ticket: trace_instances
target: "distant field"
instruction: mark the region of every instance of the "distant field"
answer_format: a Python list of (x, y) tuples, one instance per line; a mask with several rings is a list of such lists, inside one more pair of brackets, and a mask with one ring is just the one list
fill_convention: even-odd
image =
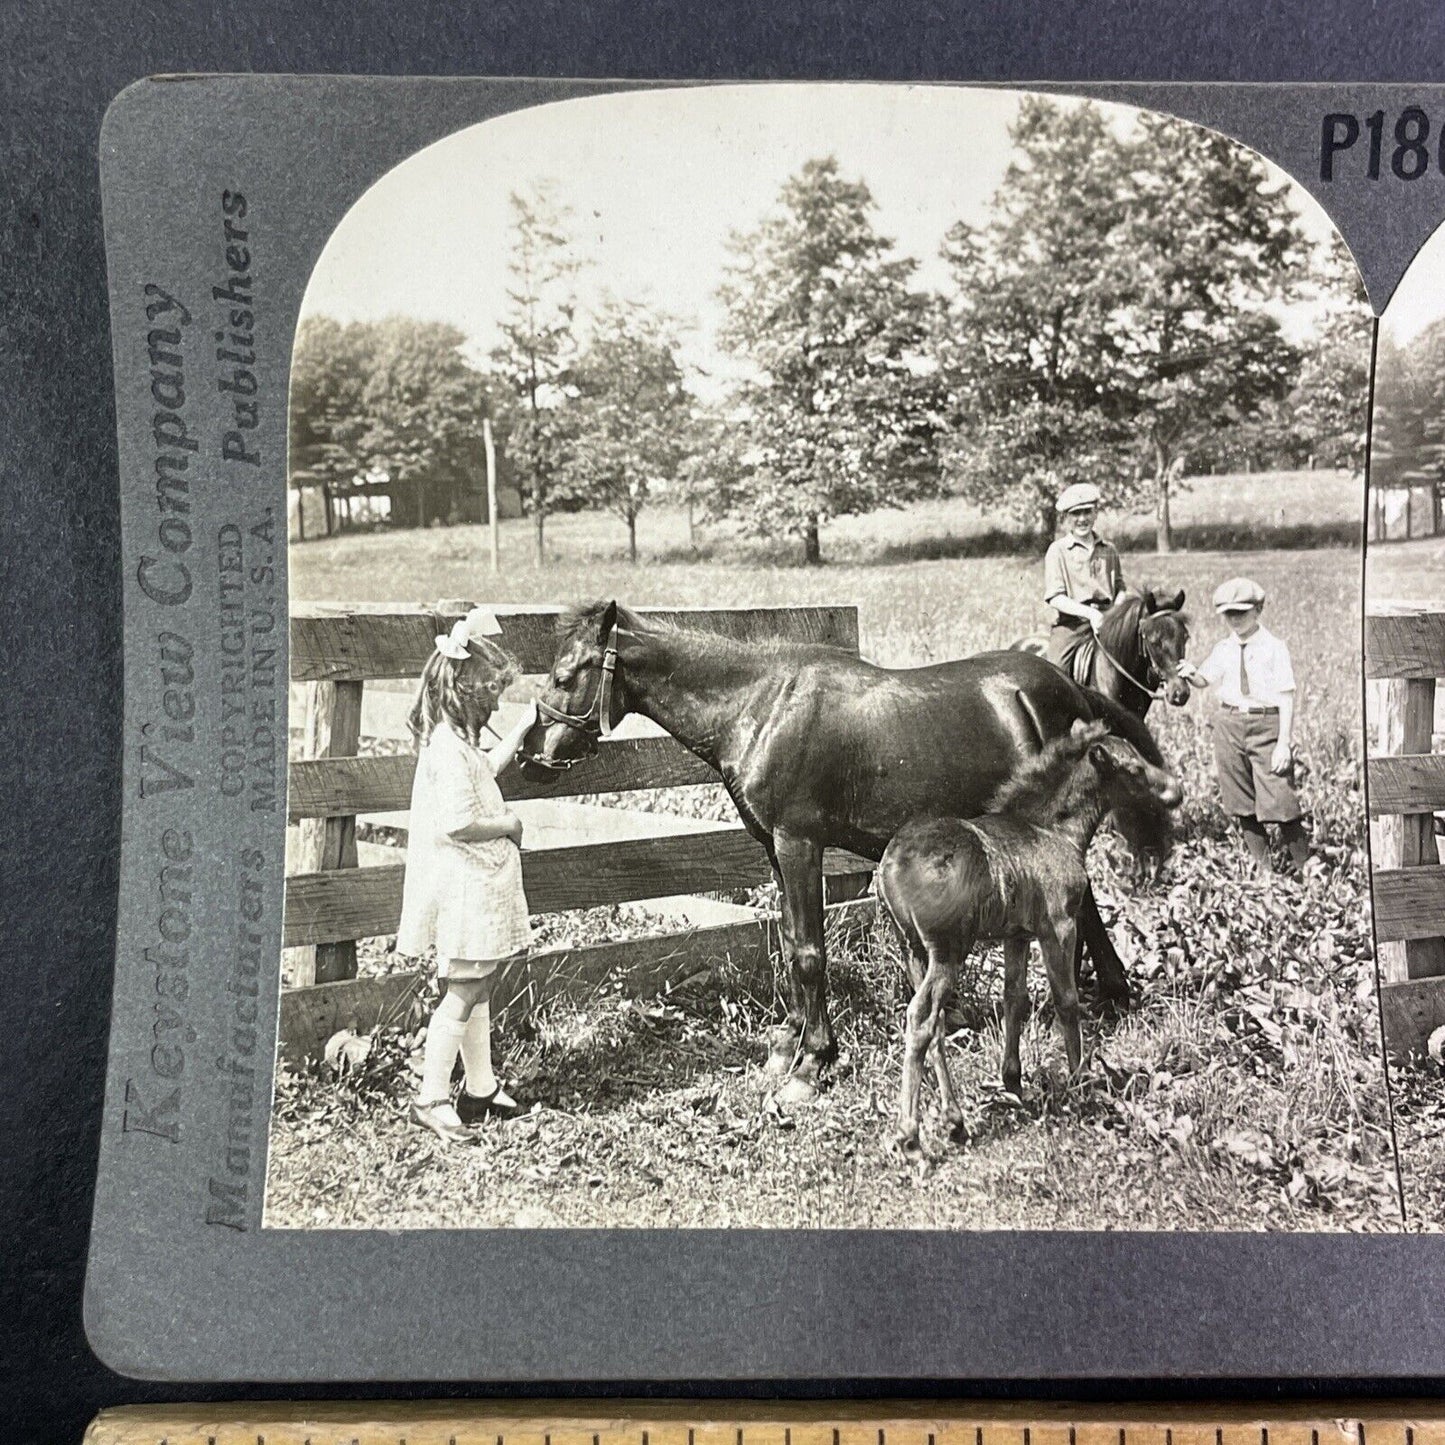
[[(1294, 547), (1353, 539), (1362, 514), (1361, 483), (1348, 472), (1308, 471), (1220, 475), (1189, 480), (1174, 501), (1173, 513), (1180, 547)], [(826, 563), (886, 564), (902, 560), (1007, 554), (1038, 549), (1012, 525), (957, 499), (942, 499), (825, 524), (821, 542)], [(333, 593), (335, 574), (361, 568), (392, 598), (411, 596), (417, 532), (401, 530), (347, 535), (292, 546), (292, 596), (315, 601)], [(697, 525), (690, 544), (684, 508), (659, 505), (645, 510), (638, 525), (642, 564), (704, 560), (792, 566), (798, 559), (794, 540), (746, 538), (725, 524)], [(584, 512), (549, 517), (545, 530), (550, 564), (627, 560), (624, 524), (609, 513)], [(486, 527), (470, 525), (431, 529), (437, 540), (423, 549), (428, 556), (482, 571), (489, 553)], [(533, 528), (528, 518), (505, 520), (500, 527), (503, 572), (510, 576), (533, 569)], [(1105, 514), (1102, 530), (1124, 548), (1153, 550), (1152, 513)]]
[(1445, 605), (1445, 536), (1406, 542), (1375, 543), (1368, 550), (1366, 575), (1367, 600)]

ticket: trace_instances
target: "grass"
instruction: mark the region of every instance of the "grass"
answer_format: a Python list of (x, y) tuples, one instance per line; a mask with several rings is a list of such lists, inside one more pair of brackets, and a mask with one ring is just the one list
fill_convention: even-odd
[(1408, 1213), (1413, 1226), (1420, 1229), (1438, 1229), (1445, 1225), (1445, 1094), (1445, 1069), (1432, 1061), (1420, 1059), (1391, 1068), (1391, 1090), (1394, 1123), (1402, 1170)]
[[(1360, 482), (1348, 472), (1294, 471), (1191, 478), (1176, 498), (1173, 511), (1178, 546), (1194, 550), (1258, 550), (1357, 545), (1362, 507)], [(447, 594), (443, 588), (412, 595), (431, 582), (410, 571), (415, 537), (427, 558), (473, 591), (490, 581), (487, 528), (468, 524), (420, 533), (384, 530), (298, 544), (292, 546), (293, 596), (310, 600), (336, 599), (364, 601), (427, 600)], [(1035, 542), (990, 514), (955, 497), (825, 523), (821, 533), (825, 564), (884, 566), (902, 561), (981, 557), (1008, 558), (1038, 550)], [(638, 525), (642, 567), (716, 562), (791, 569), (799, 559), (797, 545), (788, 538), (760, 539), (743, 536), (727, 523), (699, 524), (690, 535), (684, 509), (659, 503), (645, 510)], [(546, 525), (548, 564), (541, 576), (553, 579), (557, 567), (627, 562), (624, 524), (609, 513), (583, 512), (551, 516)], [(528, 518), (503, 520), (499, 528), (502, 581), (535, 573), (533, 530)], [(1152, 550), (1155, 541), (1152, 514), (1105, 513), (1104, 533), (1128, 550)]]
[[(941, 1159), (920, 1178), (889, 1152), (905, 994), (894, 942), (884, 931), (831, 942), (831, 995), (843, 1056), (822, 1104), (787, 1113), (773, 1105), (760, 1066), (771, 1006), (714, 977), (664, 999), (636, 1000), (605, 989), (584, 1003), (556, 1001), (498, 1028), (498, 1053), (537, 1113), (486, 1130), (477, 1145), (449, 1153), (403, 1120), (425, 1008), (385, 1035), (360, 1070), (279, 1077), (266, 1215), (270, 1224), (405, 1228), (450, 1225), (769, 1225), (1002, 1228), (1398, 1228), (1399, 1220), (1374, 998), (1360, 792), (1359, 556), (1352, 548), (1307, 552), (1125, 554), (1128, 578), (1185, 587), (1196, 601), (1196, 658), (1223, 632), (1202, 602), (1221, 579), (1247, 570), (1270, 594), (1267, 622), (1291, 643), (1301, 687), (1299, 740), (1313, 770), (1304, 790), (1323, 867), (1317, 877), (1260, 884), (1244, 875), (1214, 798), (1206, 704), (1151, 714), (1162, 746), (1186, 782), (1185, 841), (1158, 885), (1135, 888), (1111, 839), (1096, 845), (1095, 870), (1141, 1001), (1119, 1024), (1090, 1024), (1096, 1060), (1083, 1084), (1068, 1085), (1037, 976), (1038, 1011), (1025, 1040), (1025, 1093), (1021, 1105), (999, 1095), (998, 981), (991, 956), (972, 967), (948, 1048), (974, 1137), (944, 1150), (931, 1114), (924, 1124)], [(653, 558), (640, 568), (582, 544), (603, 534), (592, 517), (552, 531), (567, 563), (539, 570), (524, 564), (525, 531), (510, 530), (503, 575), (487, 577), (481, 528), (349, 537), (292, 549), (292, 595), (318, 601), (416, 600), (468, 595), (495, 602), (559, 602), (603, 594), (641, 605), (857, 603), (864, 654), (900, 666), (999, 646), (1043, 624), (1040, 560), (994, 556), (881, 562), (879, 552), (908, 541), (890, 517), (869, 549), (810, 572), (742, 552), (686, 563)], [(628, 796), (626, 805), (726, 813), (714, 788)]]
[(1369, 549), (1366, 580), (1366, 596), (1370, 601), (1411, 603), (1445, 607), (1445, 537), (1409, 541), (1373, 543)]

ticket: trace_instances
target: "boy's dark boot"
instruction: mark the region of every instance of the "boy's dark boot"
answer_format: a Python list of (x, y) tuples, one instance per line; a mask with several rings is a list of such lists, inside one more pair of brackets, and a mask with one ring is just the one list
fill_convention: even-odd
[(1295, 819), (1280, 825), (1280, 834), (1291, 861), (1297, 869), (1302, 869), (1309, 860), (1310, 856), (1309, 840), (1301, 820)]
[(1252, 862), (1261, 871), (1268, 872), (1272, 870), (1268, 836), (1264, 825), (1253, 816), (1240, 816), (1235, 819), (1240, 829), (1243, 845)]

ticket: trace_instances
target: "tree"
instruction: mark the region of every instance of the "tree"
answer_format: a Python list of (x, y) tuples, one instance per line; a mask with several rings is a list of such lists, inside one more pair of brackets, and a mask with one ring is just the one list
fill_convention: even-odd
[(564, 409), (569, 397), (570, 371), (577, 349), (574, 324), (577, 309), (576, 284), (580, 265), (566, 231), (569, 211), (557, 203), (549, 185), (542, 184), (528, 194), (510, 194), (513, 240), (509, 269), (508, 308), (500, 325), (503, 340), (491, 354), (510, 401), (509, 429), (512, 460), (519, 473), (524, 502), (534, 519), (537, 565), (545, 564), (545, 517), (560, 498), (567, 471), (569, 422)]
[(677, 341), (670, 321), (641, 307), (613, 301), (605, 303), (595, 320), (588, 346), (575, 366), (573, 380), (578, 397), (571, 405), (569, 481), (575, 491), (609, 508), (622, 518), (628, 529), (630, 562), (637, 561), (637, 518), (654, 487), (675, 480), (689, 451), (690, 401), (677, 358)]
[[(415, 494), (416, 521), (424, 524), (433, 515), (448, 515), (459, 490), (475, 489), (482, 469), (482, 423), (489, 409), (484, 379), (461, 355), (465, 334), (450, 325), (393, 316), (372, 328), (373, 349), (363, 395), (366, 418), (363, 442), (370, 465), (387, 472), (393, 483), (410, 484)], [(448, 510), (438, 511), (443, 500)]]
[(1310, 453), (1330, 466), (1344, 463), (1356, 470), (1362, 464), (1368, 420), (1371, 345), (1373, 318), (1360, 274), (1344, 242), (1337, 235), (1315, 255), (1312, 282), (1323, 311), (1312, 346), (1306, 350), (1290, 402), (1293, 428)]
[(1141, 112), (1134, 136), (1123, 143), (1129, 168), (1122, 188), (1123, 219), (1112, 235), (1125, 271), (1121, 307), (1109, 324), (1121, 374), (1129, 379), (1131, 420), (1155, 496), (1158, 550), (1172, 550), (1171, 484), (1193, 444), (1215, 432), (1255, 418), (1267, 402), (1287, 395), (1294, 383), (1300, 358), (1266, 307), (1286, 294), (1306, 255), (1306, 245), (1283, 185), (1273, 187), (1258, 156), (1224, 136), (1158, 113)]
[(979, 230), (959, 222), (947, 233), (942, 249), (953, 284), (935, 314), (935, 353), (949, 399), (949, 428), (942, 448), (948, 484), (991, 508), (1004, 508), (1047, 538), (1054, 534), (1056, 495), (1066, 484), (1084, 480), (1102, 482), (1110, 503), (1127, 502), (1140, 483), (1129, 460), (1128, 400), (1120, 394), (1110, 322), (1128, 282), (1113, 238), (1124, 219), (1123, 178), (1128, 171), (1124, 146), (1096, 106), (1062, 107), (1041, 97), (1025, 97), (1010, 133), (1017, 151), (992, 201), (988, 221)]
[(712, 508), (736, 515), (751, 532), (798, 535), (808, 564), (821, 561), (820, 525), (824, 518), (896, 505), (937, 490), (939, 472), (935, 439), (940, 422), (937, 379), (925, 361), (928, 299), (909, 288), (916, 262), (894, 254), (892, 242), (876, 233), (870, 216), (875, 204), (866, 184), (843, 179), (835, 158), (809, 160), (781, 189), (777, 207), (754, 231), (729, 237), (730, 259), (719, 294), (727, 310), (719, 340), (747, 368), (747, 376), (733, 387), (732, 418), (737, 444), (725, 461)]
[(363, 440), (366, 424), (363, 396), (372, 347), (371, 328), (361, 324), (343, 325), (328, 316), (313, 316), (300, 323), (294, 348), (290, 381), (288, 469), (292, 485), (319, 484), (326, 500), (328, 532), (331, 525), (331, 498), (337, 490), (348, 488), (367, 471), (369, 463)]
[(1382, 330), (1375, 369), (1374, 410), (1370, 435), (1369, 478), (1372, 491), (1429, 488), (1433, 531), (1439, 531), (1442, 498), (1445, 494), (1445, 322), (1438, 321), (1426, 327), (1405, 346), (1398, 345)]
[(1282, 188), (1272, 188), (1257, 156), (1221, 136), (1158, 114), (1141, 113), (1126, 132), (1095, 107), (1026, 97), (1010, 134), (1017, 151), (979, 232), (956, 226), (945, 244), (954, 286), (944, 311), (938, 354), (953, 408), (945, 454), (952, 481), (983, 501), (1006, 504), (1051, 531), (1051, 496), (1058, 486), (1089, 475), (1117, 502), (1142, 489), (1155, 498), (1159, 549), (1171, 548), (1170, 492), (1191, 450), (1262, 416), (1269, 403), (1283, 399), (1293, 385), (1298, 359), (1267, 308), (1284, 294), (1304, 255), (1304, 241)]

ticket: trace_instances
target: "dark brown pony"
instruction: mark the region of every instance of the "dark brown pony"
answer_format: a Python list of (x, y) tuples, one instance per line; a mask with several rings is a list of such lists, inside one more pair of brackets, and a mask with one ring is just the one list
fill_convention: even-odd
[[(1155, 698), (1163, 696), (1173, 706), (1183, 706), (1193, 693), (1179, 671), (1190, 638), (1188, 620), (1182, 611), (1186, 593), (1160, 594), (1151, 588), (1141, 593), (1126, 593), (1105, 612), (1098, 635), (1088, 650), (1087, 674), (1081, 680), (1143, 719)], [(1047, 639), (1029, 637), (1011, 645), (1015, 649), (1043, 656), (1047, 654)]]
[(918, 1102), (925, 1056), (932, 1062), (949, 1131), (956, 1132), (963, 1122), (942, 1046), (941, 1023), (960, 968), (978, 942), (1003, 941), (1005, 954), (1003, 1083), (1015, 1095), (1020, 1089), (1019, 1037), (1029, 1009), (1026, 971), (1030, 938), (1039, 941), (1071, 1074), (1080, 1070), (1082, 1051), (1075, 960), (1079, 914), (1089, 887), (1084, 860), (1095, 832), (1107, 812), (1156, 805), (1175, 809), (1183, 799), (1178, 781), (1101, 722), (1079, 722), (1022, 766), (992, 799), (986, 817), (922, 817), (905, 824), (888, 844), (877, 870), (877, 891), (905, 941), (914, 994), (908, 1008), (899, 1115), (899, 1143), (907, 1155), (919, 1154)]
[[(822, 859), (830, 845), (876, 860), (904, 821), (921, 814), (977, 815), (1023, 762), (1080, 720), (1105, 720), (1156, 765), (1162, 762), (1151, 735), (1137, 718), (1097, 692), (1080, 687), (1049, 662), (1020, 652), (996, 652), (935, 666), (902, 670), (879, 668), (841, 649), (819, 645), (742, 642), (707, 632), (644, 619), (613, 602), (596, 602), (560, 619), (558, 655), (538, 702), (540, 719), (523, 740), (518, 765), (530, 779), (545, 779), (595, 753), (598, 738), (629, 712), (657, 722), (720, 775), (747, 830), (763, 845), (781, 892), (780, 935), (787, 968), (787, 1020), (773, 1035), (770, 1068), (793, 1073), (786, 1096), (809, 1095), (836, 1048), (826, 1006)], [(1129, 983), (1088, 890), (1080, 911), (1080, 928), (1107, 1002), (1128, 1004)], [(1169, 813), (1140, 807), (1118, 821), (1136, 850), (1168, 851)]]

